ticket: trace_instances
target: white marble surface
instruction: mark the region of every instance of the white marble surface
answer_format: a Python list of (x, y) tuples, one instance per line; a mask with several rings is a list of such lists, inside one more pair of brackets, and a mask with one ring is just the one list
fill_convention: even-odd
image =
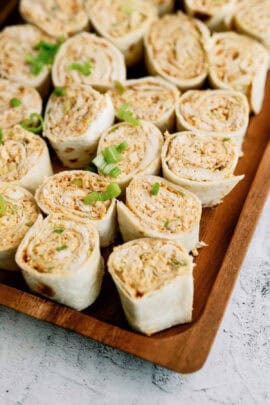
[(42, 405), (143, 404), (182, 404), (187, 405), (222, 404), (265, 405), (270, 404), (270, 215), (270, 199), (262, 216), (243, 268), (232, 299), (210, 355), (204, 368), (198, 372), (190, 375), (180, 375), (135, 358), (64, 330), (30, 318), (5, 308), (0, 308), (0, 405)]

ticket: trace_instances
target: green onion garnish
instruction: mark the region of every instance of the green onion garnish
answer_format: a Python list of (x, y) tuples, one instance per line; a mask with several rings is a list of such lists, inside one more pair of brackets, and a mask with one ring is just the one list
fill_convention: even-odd
[(119, 120), (124, 121), (135, 127), (139, 125), (140, 125), (140, 119), (134, 116), (133, 113), (129, 110), (129, 106), (130, 107), (128, 103), (123, 103), (117, 113), (116, 116)]
[(98, 155), (96, 157), (92, 162), (98, 169), (100, 173), (107, 175), (111, 177), (118, 177), (121, 173), (121, 169), (117, 166), (115, 164), (123, 159), (121, 153), (128, 147), (128, 143), (125, 141), (117, 145), (112, 145), (108, 147), (107, 147)]
[(103, 155), (107, 163), (116, 163), (122, 160), (122, 157), (117, 148), (117, 146), (113, 145), (112, 146), (106, 147), (102, 152)]
[(3, 196), (1, 194), (0, 197), (0, 216), (4, 216), (7, 210), (7, 203)]
[(37, 113), (31, 113), (29, 119), (28, 119), (21, 122), (21, 126), (26, 130), (31, 132), (37, 134), (41, 132), (43, 128), (43, 119), (41, 115)]
[(128, 148), (128, 143), (125, 141), (124, 141), (117, 146), (117, 150), (120, 154), (121, 153)]
[(93, 67), (92, 63), (91, 63), (88, 61), (81, 63), (72, 62), (67, 68), (67, 72), (68, 71), (76, 70), (85, 76), (87, 76), (91, 75)]
[(164, 224), (164, 226), (167, 230), (169, 227), (170, 221), (168, 220), (166, 220)]
[(64, 229), (60, 228), (56, 229), (55, 230), (54, 228), (53, 233), (59, 234), (62, 234), (64, 231)]
[(77, 186), (82, 187), (83, 184), (82, 179), (76, 178), (72, 180), (71, 183), (72, 184)]
[(66, 90), (62, 88), (57, 87), (55, 88), (53, 93), (58, 96), (64, 96), (66, 94)]
[(121, 194), (121, 189), (117, 183), (110, 183), (104, 192), (97, 192), (95, 191), (88, 194), (83, 200), (84, 204), (89, 205), (93, 204), (94, 202), (101, 201), (107, 201), (117, 197)]
[(33, 226), (34, 223), (32, 222), (28, 222), (25, 224), (28, 228), (29, 227)]
[(223, 138), (223, 141), (226, 142), (231, 140), (231, 138)]
[(44, 65), (52, 65), (54, 58), (60, 47), (63, 41), (54, 44), (46, 41), (40, 41), (35, 47), (38, 51), (39, 52), (35, 55), (27, 55), (26, 57), (26, 61), (30, 66), (30, 70), (33, 75), (39, 75), (43, 69)]
[(3, 142), (3, 132), (1, 127), (0, 129), (0, 144), (4, 143)]
[(160, 183), (155, 183), (152, 188), (151, 193), (154, 197), (155, 196), (158, 195), (160, 188)]
[(22, 103), (22, 101), (20, 99), (16, 98), (12, 98), (10, 101), (10, 106), (13, 107), (19, 107)]
[(126, 91), (126, 89), (121, 82), (117, 81), (115, 81), (114, 84), (114, 86), (118, 93), (121, 95)]
[(57, 253), (58, 252), (62, 251), (66, 249), (67, 249), (68, 246), (67, 245), (63, 245), (56, 248)]

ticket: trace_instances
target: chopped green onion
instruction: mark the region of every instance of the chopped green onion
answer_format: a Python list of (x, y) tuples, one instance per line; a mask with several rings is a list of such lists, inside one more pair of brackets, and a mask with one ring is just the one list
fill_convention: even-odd
[(160, 183), (155, 183), (152, 188), (151, 193), (154, 197), (155, 196), (158, 195), (160, 188)]
[(121, 153), (128, 148), (128, 143), (125, 141), (124, 141), (117, 146), (117, 150), (120, 154)]
[(70, 64), (67, 68), (68, 71), (76, 70), (85, 76), (87, 76), (91, 75), (93, 67), (92, 63), (89, 62), (89, 61), (85, 61), (87, 62), (79, 63), (74, 62)]
[(1, 127), (0, 129), (0, 144), (4, 143), (3, 142), (3, 131)]
[(186, 266), (187, 264), (188, 263), (184, 260), (180, 260), (180, 261), (175, 259), (173, 261), (172, 259), (172, 264), (175, 266)]
[(115, 166), (116, 167), (111, 168), (109, 173), (108, 174), (109, 176), (114, 178), (118, 177), (121, 173), (121, 169), (119, 167)]
[(22, 101), (20, 99), (16, 98), (12, 98), (10, 101), (10, 105), (13, 107), (19, 107), (22, 103)]
[(26, 57), (26, 61), (30, 66), (30, 70), (33, 75), (39, 75), (43, 69), (44, 65), (52, 65), (53, 62), (56, 54), (58, 51), (63, 41), (61, 40), (57, 43), (52, 43), (45, 41), (40, 41), (35, 47), (38, 51), (39, 52), (35, 55), (27, 55)]
[(169, 227), (170, 221), (168, 220), (166, 220), (164, 224), (164, 226), (167, 230)]
[(114, 84), (114, 86), (118, 93), (121, 95), (126, 91), (126, 89), (121, 82), (117, 81), (115, 81)]
[(4, 216), (7, 210), (7, 203), (3, 196), (1, 194), (0, 197), (0, 216)]
[(97, 192), (95, 191), (88, 194), (83, 200), (84, 204), (89, 205), (93, 204), (94, 202), (101, 201), (107, 201), (117, 197), (121, 194), (121, 189), (117, 183), (110, 183), (104, 192)]
[(67, 249), (68, 246), (67, 245), (63, 245), (56, 248), (57, 253), (58, 252), (60, 252), (66, 249)]
[(25, 224), (28, 228), (29, 227), (33, 226), (34, 223), (32, 222), (28, 222)]
[(116, 116), (119, 120), (124, 121), (135, 127), (141, 124), (139, 118), (135, 117), (131, 111), (129, 110), (129, 106), (130, 107), (128, 103), (123, 103), (117, 113)]
[(82, 179), (76, 178), (72, 180), (71, 183), (72, 184), (77, 186), (82, 187), (83, 184)]
[(31, 113), (29, 119), (28, 119), (21, 122), (21, 126), (26, 130), (37, 134), (41, 132), (43, 128), (43, 119), (41, 115), (37, 113)]
[(62, 234), (64, 231), (64, 229), (60, 228), (56, 229), (55, 230), (54, 228), (53, 233), (59, 234)]
[(103, 155), (107, 163), (116, 163), (122, 160), (122, 157), (117, 148), (117, 146), (113, 145), (112, 146), (106, 147), (102, 152)]
[(58, 96), (64, 96), (66, 94), (66, 90), (62, 88), (56, 87), (54, 90), (54, 94)]
[(226, 142), (231, 140), (231, 138), (223, 138), (223, 141)]

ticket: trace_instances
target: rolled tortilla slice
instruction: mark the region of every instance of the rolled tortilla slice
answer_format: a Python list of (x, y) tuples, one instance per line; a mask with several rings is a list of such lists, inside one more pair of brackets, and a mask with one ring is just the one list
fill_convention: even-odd
[(0, 79), (0, 128), (9, 128), (29, 118), (30, 114), (35, 113), (40, 114), (42, 109), (42, 100), (38, 92), (33, 88), (28, 86), (24, 86), (18, 83), (8, 80), (4, 79)]
[(0, 182), (0, 232), (1, 236), (0, 247), (0, 269), (9, 270), (13, 271), (19, 269), (15, 261), (15, 253), (21, 241), (26, 233), (36, 220), (39, 214), (39, 209), (32, 194), (25, 189), (15, 184)]
[(187, 13), (191, 16), (199, 19), (205, 23), (211, 30), (218, 31), (222, 31), (226, 29), (227, 25), (227, 21), (231, 19), (235, 6), (236, 0), (185, 0), (184, 4)]
[(269, 0), (247, 0), (241, 2), (237, 8), (234, 14), (233, 24), (237, 31), (243, 34), (248, 35), (256, 39), (262, 43), (267, 49), (270, 54), (270, 4)]
[(179, 97), (179, 92), (175, 86), (162, 79), (159, 77), (144, 77), (144, 78), (126, 81), (123, 84), (116, 82), (113, 88), (109, 92), (113, 102), (116, 111), (118, 111), (123, 103), (128, 103), (131, 111), (134, 115), (143, 120), (150, 121), (158, 127), (162, 131), (173, 129), (175, 124), (175, 107)]
[(100, 237), (100, 243), (102, 247), (107, 246), (112, 243), (115, 237), (116, 229), (116, 203), (115, 199), (104, 201), (98, 201), (90, 205), (84, 203), (84, 198), (90, 193), (94, 191), (103, 192), (109, 184), (107, 180), (96, 174), (80, 170), (74, 170), (72, 171), (64, 171), (54, 175), (45, 179), (36, 192), (35, 197), (38, 204), (41, 209), (45, 214), (58, 213), (64, 215), (73, 215), (84, 221), (89, 221), (95, 226), (99, 233)]
[(108, 41), (95, 35), (84, 32), (76, 35), (65, 42), (57, 54), (53, 65), (52, 74), (53, 82), (56, 87), (63, 87), (72, 84), (82, 84), (91, 85), (100, 90), (105, 90), (112, 85), (114, 81), (118, 81), (123, 82), (126, 78), (126, 69), (123, 55), (117, 48)]
[(25, 130), (19, 125), (3, 131), (2, 141), (0, 145), (0, 181), (15, 183), (27, 189), (33, 193), (46, 176), (50, 176), (53, 172), (50, 160), (48, 149), (45, 141), (38, 136), (31, 133)]
[(161, 16), (165, 14), (173, 12), (174, 6), (174, 0), (147, 0), (158, 8), (158, 14)]
[[(135, 175), (143, 174), (159, 174), (161, 167), (161, 151), (163, 143), (163, 138), (161, 133), (156, 126), (149, 122), (141, 121), (139, 125), (135, 127), (125, 122), (115, 125), (103, 134), (100, 140), (97, 153), (101, 154), (104, 149), (113, 145), (117, 146), (123, 142), (127, 142), (127, 147), (122, 153), (122, 160), (121, 160), (115, 164), (121, 171), (120, 175), (112, 180), (118, 183), (123, 192)], [(109, 176), (105, 176), (108, 180), (108, 181), (113, 179)]]
[(168, 137), (164, 145), (162, 153), (162, 164), (164, 177), (175, 184), (184, 187), (198, 196), (204, 206), (210, 207), (219, 204), (222, 200), (245, 176), (234, 176), (233, 173), (238, 161), (238, 148), (234, 141), (229, 138), (222, 138), (209, 135), (203, 135), (199, 136), (191, 132), (180, 132)]
[(43, 135), (48, 138), (51, 144), (64, 166), (72, 168), (82, 168), (90, 162), (96, 153), (98, 142), (102, 132), (111, 126), (114, 120), (114, 110), (112, 102), (109, 95), (102, 95), (90, 87), (78, 84), (70, 86), (61, 90), (60, 95), (52, 94), (47, 105), (46, 110)]
[(180, 12), (177, 14), (164, 16), (152, 24), (150, 29), (145, 37), (146, 58), (146, 62), (149, 73), (155, 75), (159, 75), (178, 86), (180, 89), (185, 90), (192, 88), (198, 88), (202, 86), (207, 76), (208, 70), (206, 53), (205, 48), (209, 38), (209, 32), (206, 26), (200, 22)]
[(142, 0), (88, 0), (88, 14), (92, 24), (96, 31), (103, 37), (113, 43), (116, 47), (122, 51), (125, 57), (126, 64), (129, 66), (133, 65), (141, 60), (143, 56), (143, 36), (156, 17), (157, 12), (156, 7), (149, 2), (146, 2)]
[[(160, 177), (154, 176), (137, 176), (130, 183), (126, 191), (126, 203), (118, 201), (117, 204), (119, 226), (124, 242), (144, 237), (161, 238), (169, 239), (180, 243), (185, 247), (188, 252), (197, 248), (199, 243), (199, 228), (202, 209), (199, 199), (191, 192)], [(154, 194), (155, 188), (158, 188), (158, 192)]]
[(250, 109), (255, 113), (259, 113), (261, 109), (264, 96), (264, 92), (269, 62), (269, 56), (267, 50), (258, 42), (246, 36), (231, 32), (214, 34), (210, 41), (209, 50), (209, 65), (210, 63), (209, 78), (211, 83), (214, 88), (227, 89), (232, 89), (241, 92), (247, 96), (250, 105)]
[(27, 57), (37, 55), (38, 51), (35, 47), (42, 41), (46, 41), (52, 43), (56, 40), (47, 35), (36, 27), (29, 24), (25, 24), (6, 27), (0, 34), (0, 77), (2, 77), (19, 83), (25, 86), (30, 86), (36, 88), (42, 94), (46, 94), (50, 85), (50, 69), (48, 65), (43, 66), (40, 72), (36, 74), (32, 74), (30, 65), (27, 61)]
[(231, 90), (191, 90), (181, 96), (176, 107), (177, 127), (178, 130), (189, 130), (199, 135), (202, 134), (219, 136), (223, 138), (228, 137), (233, 139), (238, 146), (240, 152), (243, 139), (246, 133), (249, 121), (249, 106), (246, 96), (239, 92)]
[(100, 253), (98, 232), (91, 223), (83, 222), (79, 218), (53, 214), (44, 219), (40, 215), (32, 228), (28, 231), (20, 245), (16, 254), (16, 261), (18, 265), (22, 270), (23, 277), (31, 290), (53, 300), (78, 310), (83, 310), (92, 304), (96, 299), (99, 294), (101, 286), (103, 274), (103, 263)]
[(164, 239), (156, 239), (146, 238), (129, 242), (115, 248), (109, 258), (108, 267), (110, 273), (118, 290), (122, 305), (128, 322), (132, 328), (147, 335), (152, 334), (178, 324), (192, 321), (193, 294), (193, 266), (192, 259), (181, 245), (177, 242)]
[(57, 38), (70, 36), (75, 34), (88, 28), (88, 18), (84, 8), (83, 0), (35, 0), (34, 2), (30, 0), (21, 0), (20, 5), (20, 13), (25, 20), (37, 26), (48, 34)]

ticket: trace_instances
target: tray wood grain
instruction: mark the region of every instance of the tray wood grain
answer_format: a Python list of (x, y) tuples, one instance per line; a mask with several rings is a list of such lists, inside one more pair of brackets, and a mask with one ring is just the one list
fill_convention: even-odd
[[(133, 332), (127, 325), (116, 290), (110, 277), (106, 273), (101, 294), (96, 303), (81, 313), (32, 294), (28, 290), (19, 273), (0, 271), (0, 304), (16, 310), (41, 320), (49, 322), (160, 365), (182, 373), (197, 371), (205, 362), (223, 316), (263, 206), (269, 192), (270, 182), (270, 146), (269, 142), (270, 124), (270, 76), (269, 74), (263, 110), (259, 115), (252, 117), (244, 144), (244, 157), (240, 159), (237, 169), (237, 174), (245, 173), (245, 178), (233, 191), (220, 206), (204, 210), (201, 229), (201, 239), (207, 243), (208, 247), (202, 249), (195, 261), (196, 267), (194, 272), (195, 290), (193, 317), (193, 323), (175, 327), (149, 337)], [(103, 253), (106, 257), (111, 249), (106, 249)]]

